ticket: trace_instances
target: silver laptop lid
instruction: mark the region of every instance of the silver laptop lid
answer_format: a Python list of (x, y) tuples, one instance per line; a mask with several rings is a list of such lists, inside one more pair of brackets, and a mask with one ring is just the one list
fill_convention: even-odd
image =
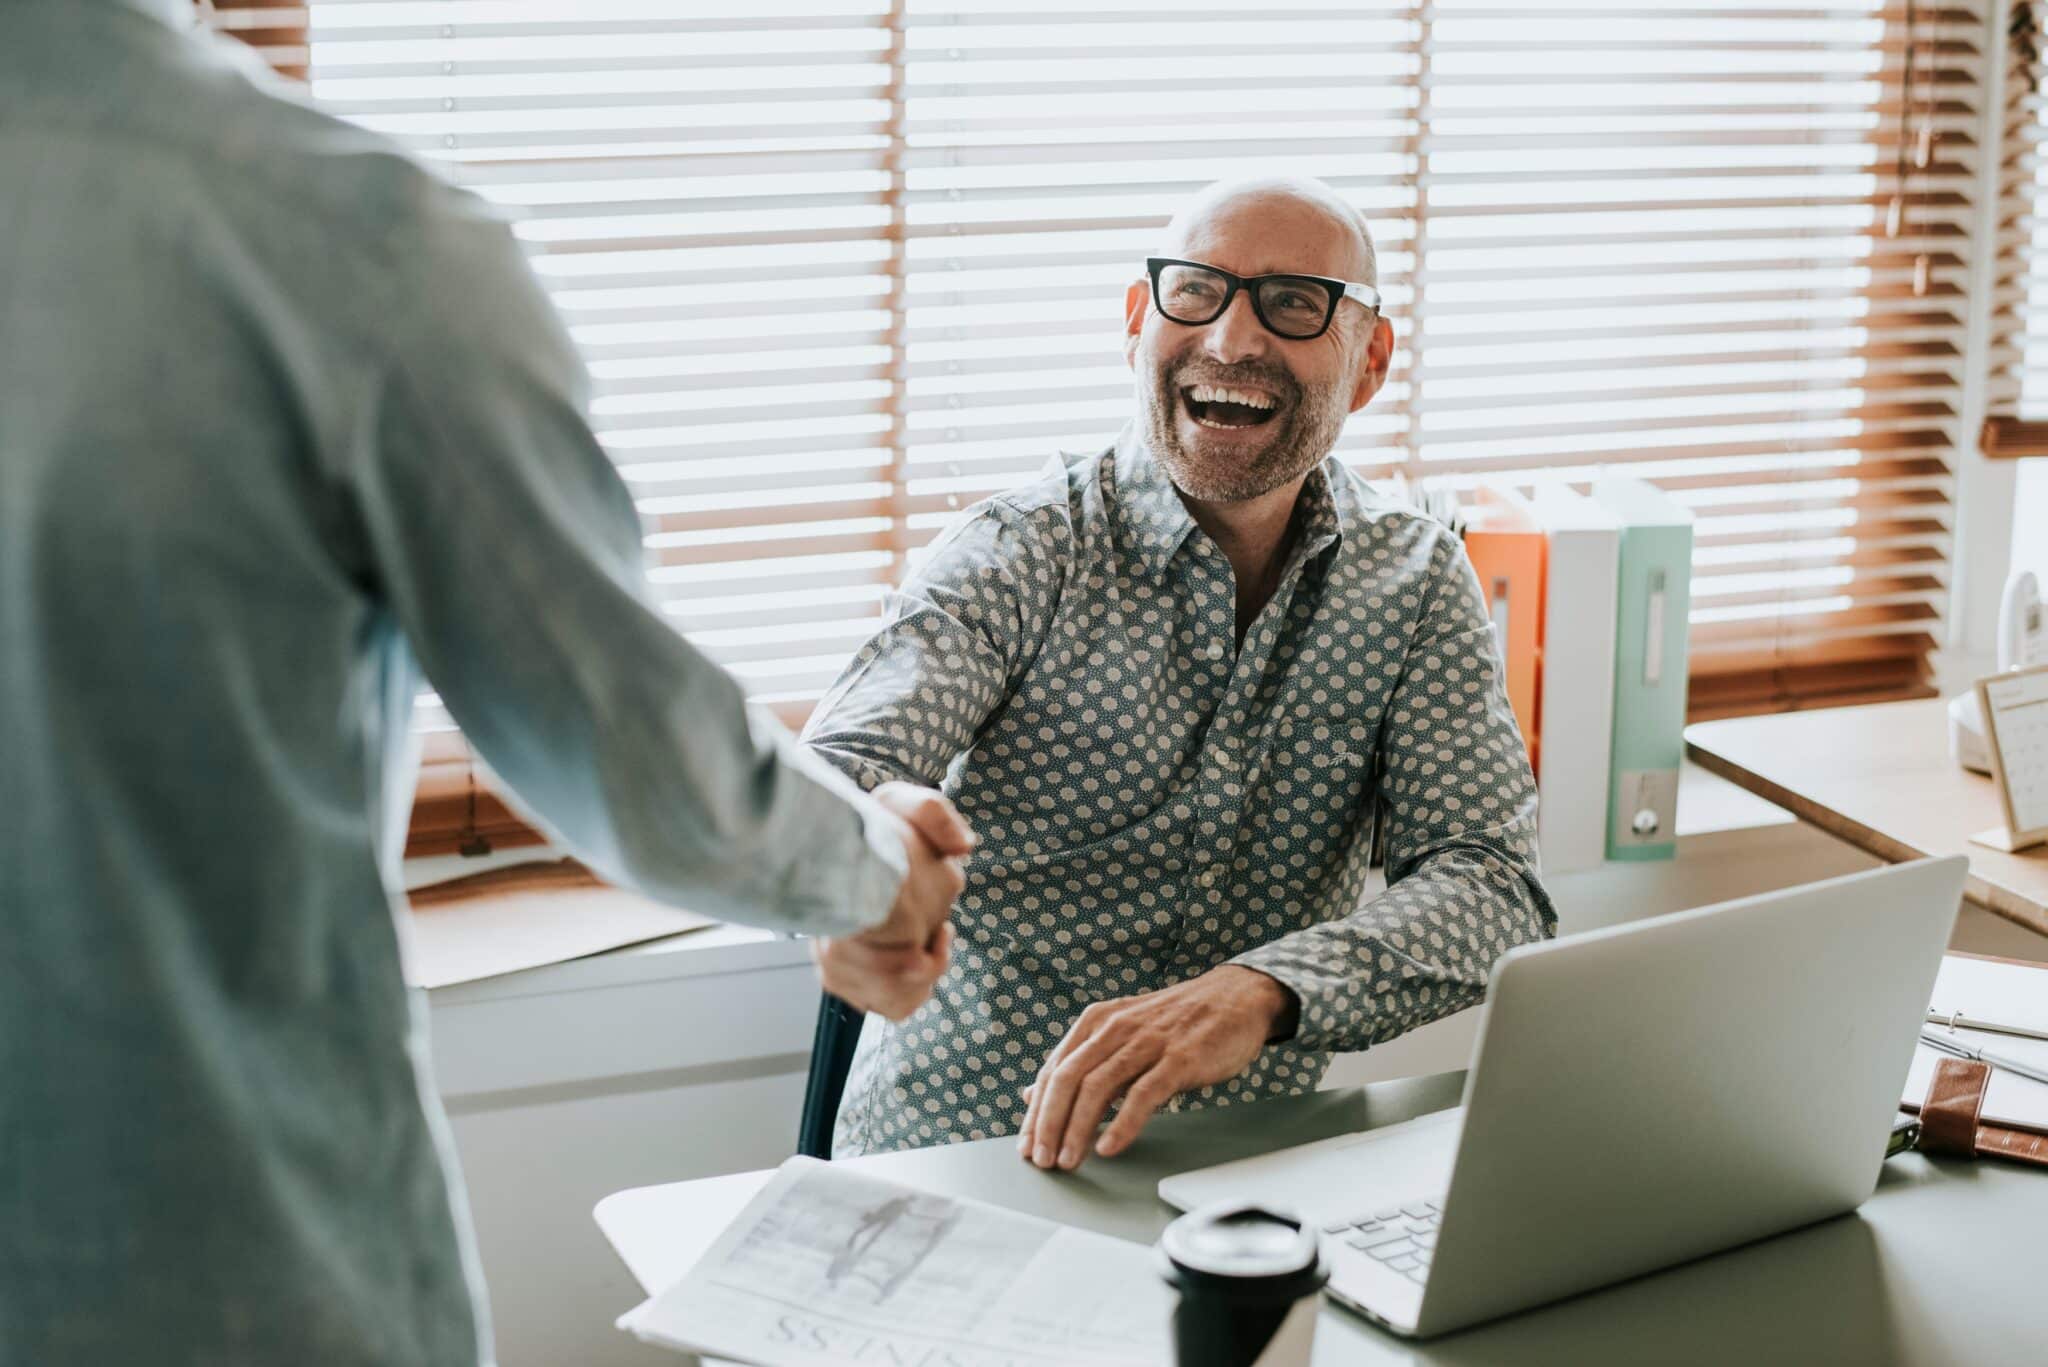
[(1463, 1131), (1416, 1331), (1432, 1334), (1590, 1289), (1852, 1209), (1873, 1191), (1919, 1027), (1956, 913), (1968, 861), (1955, 857), (1892, 867), (1513, 950), (1496, 965), (1466, 1095)]

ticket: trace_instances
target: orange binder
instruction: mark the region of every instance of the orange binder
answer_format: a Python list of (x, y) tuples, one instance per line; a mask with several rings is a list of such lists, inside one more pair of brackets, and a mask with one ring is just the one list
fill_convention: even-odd
[(1540, 768), (1540, 687), (1547, 541), (1540, 522), (1527, 500), (1506, 487), (1480, 485), (1463, 500), (1460, 510), (1466, 524), (1464, 543), (1495, 626), (1496, 642), (1504, 667), (1508, 697), (1534, 767)]

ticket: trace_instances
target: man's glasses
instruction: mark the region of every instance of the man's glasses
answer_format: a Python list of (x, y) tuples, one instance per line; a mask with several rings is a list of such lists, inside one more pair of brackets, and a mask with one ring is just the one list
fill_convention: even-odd
[(1146, 259), (1154, 303), (1163, 318), (1186, 325), (1206, 325), (1222, 315), (1240, 289), (1248, 290), (1256, 317), (1270, 332), (1290, 340), (1310, 340), (1323, 334), (1333, 322), (1339, 304), (1346, 298), (1355, 299), (1376, 315), (1382, 298), (1371, 285), (1309, 275), (1279, 274), (1244, 277), (1198, 262), (1161, 258)]

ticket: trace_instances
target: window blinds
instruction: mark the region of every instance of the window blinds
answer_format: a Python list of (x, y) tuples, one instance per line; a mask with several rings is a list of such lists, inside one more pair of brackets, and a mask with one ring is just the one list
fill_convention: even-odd
[(1339, 451), (1367, 476), (1584, 480), (1603, 467), (1656, 480), (1698, 513), (1693, 690), (1698, 715), (1920, 693), (1944, 607), (1986, 6), (1807, 0), (1366, 3), (1305, 0), (1257, 9), (1217, 0), (693, 0), (320, 0), (307, 8), (312, 93), (327, 108), (387, 133), (522, 216), (518, 230), (592, 366), (598, 430), (641, 502), (656, 582), (677, 624), (794, 723), (877, 621), (883, 590), (956, 510), (1070, 452), (1104, 444), (1132, 409), (1119, 332), (1122, 293), (1170, 213), (1205, 183), (1228, 175), (1296, 171), (1322, 176), (1366, 210), (1376, 227), (1386, 308), (1400, 340), (1392, 382), (1348, 427)]
[(1412, 307), (1413, 465), (1419, 472), (1581, 478), (1602, 467), (1656, 481), (1697, 514), (1690, 696), (1695, 717), (1922, 693), (1944, 601), (1972, 207), (1982, 15), (1968, 6), (1777, 4), (1559, 6), (1438, 3), (1419, 85), (1420, 278)]
[(283, 3), (279, 0), (198, 0), (198, 9), (216, 30), (228, 33), (253, 48), (276, 72), (290, 79), (305, 79), (308, 59), (307, 35), (308, 9), (304, 3)]
[(2043, 78), (2048, 72), (2042, 49), (2042, 7), (2037, 0), (2010, 0), (2003, 62), (2002, 135), (1996, 251), (1996, 305), (1988, 407), (1991, 415), (1982, 434), (1982, 448), (1988, 456), (2048, 456), (2048, 213), (2048, 170), (2044, 170), (2043, 147), (2048, 138), (2048, 101), (2043, 100)]

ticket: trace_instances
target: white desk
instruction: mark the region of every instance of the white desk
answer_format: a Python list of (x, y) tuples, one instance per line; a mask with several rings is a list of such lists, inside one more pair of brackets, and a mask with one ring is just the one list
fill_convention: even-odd
[[(2001, 1164), (1936, 1162), (1911, 1154), (1888, 1160), (1878, 1190), (1857, 1214), (1421, 1345), (1404, 1343), (1335, 1306), (1326, 1306), (1318, 1335), (1317, 1367), (1417, 1363), (1604, 1367), (1608, 1364), (1855, 1364), (1859, 1367), (2027, 1364), (2048, 1359), (2048, 1171)], [(1457, 1103), (1462, 1072), (1210, 1111), (1158, 1117), (1137, 1147), (1115, 1161), (1090, 1160), (1078, 1174), (1048, 1175), (1020, 1161), (1009, 1138), (851, 1160), (860, 1170), (945, 1194), (974, 1198), (1121, 1237), (1151, 1242), (1175, 1213), (1155, 1197), (1156, 1181), (1165, 1174), (1326, 1136), (1389, 1124)], [(619, 1192), (598, 1203), (596, 1220), (637, 1279), (651, 1294), (681, 1277), (770, 1175), (758, 1172)]]
[(2003, 825), (2003, 813), (1992, 779), (1963, 771), (1948, 755), (1946, 702), (1931, 699), (1740, 718), (1696, 724), (1684, 731), (1688, 756), (1702, 767), (1780, 805), (1832, 835), (1891, 863), (1958, 853), (1969, 857), (1965, 899), (2040, 934), (2048, 936), (2048, 846), (2009, 854), (1973, 844), (1970, 835)]

